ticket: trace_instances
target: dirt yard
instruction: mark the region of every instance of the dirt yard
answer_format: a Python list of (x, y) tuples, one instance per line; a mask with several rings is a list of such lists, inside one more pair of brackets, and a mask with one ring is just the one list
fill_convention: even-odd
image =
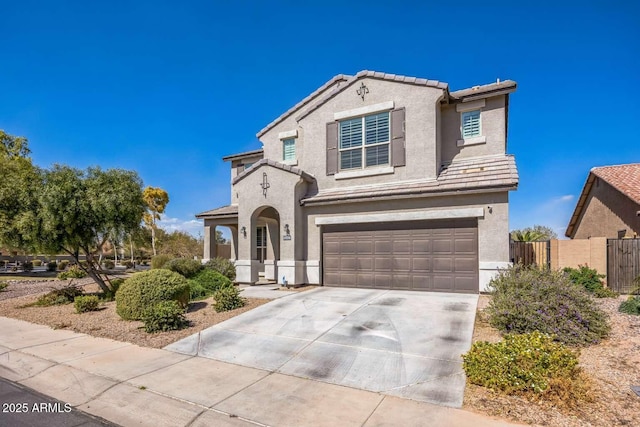
[[(572, 411), (561, 409), (544, 402), (534, 402), (515, 396), (502, 396), (484, 388), (468, 384), (465, 392), (464, 409), (493, 416), (520, 423), (545, 426), (640, 426), (640, 398), (630, 390), (631, 385), (640, 385), (640, 316), (623, 315), (617, 311), (618, 306), (626, 297), (615, 299), (602, 299), (597, 301), (609, 315), (612, 326), (611, 336), (600, 344), (582, 349), (579, 362), (593, 384), (596, 398), (594, 402), (585, 404)], [(149, 334), (141, 330), (142, 322), (122, 321), (115, 312), (115, 302), (103, 303), (100, 311), (81, 314), (76, 314), (72, 304), (49, 307), (21, 307), (36, 300), (39, 294), (67, 285), (67, 281), (26, 281), (12, 282), (0, 295), (0, 315), (51, 326), (57, 329), (65, 329), (145, 346), (159, 348), (268, 302), (263, 299), (249, 299), (246, 307), (223, 313), (216, 313), (211, 306), (212, 299), (192, 303), (186, 316), (192, 325), (184, 330)], [(480, 299), (474, 334), (474, 341), (484, 340), (493, 342), (501, 340), (499, 333), (488, 324), (482, 311), (489, 301), (490, 297), (482, 295)], [(98, 288), (89, 278), (73, 281), (83, 286), (87, 292), (96, 292)]]
[[(629, 387), (633, 385), (640, 386), (640, 317), (618, 313), (618, 305), (628, 297), (622, 296), (616, 299), (609, 298), (599, 299), (598, 304), (609, 314), (612, 327), (611, 336), (600, 344), (581, 349), (580, 356), (580, 365), (591, 380), (594, 387), (595, 402), (582, 404), (576, 411), (563, 410), (544, 402), (532, 402), (516, 396), (501, 396), (482, 387), (468, 384), (465, 392), (464, 409), (527, 424), (546, 426), (640, 426), (640, 398)], [(490, 297), (482, 295), (480, 299), (474, 334), (474, 341), (486, 341), (495, 342), (501, 339), (499, 333), (488, 324), (481, 310), (488, 304)]]

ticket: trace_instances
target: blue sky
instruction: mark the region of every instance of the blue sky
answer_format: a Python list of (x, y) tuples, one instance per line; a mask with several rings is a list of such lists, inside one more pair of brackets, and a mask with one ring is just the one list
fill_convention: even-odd
[(519, 82), (510, 102), (508, 152), (515, 155), (520, 175), (520, 188), (511, 194), (510, 228), (541, 224), (551, 226), (562, 235), (590, 167), (640, 161), (640, 144), (636, 136), (640, 113), (640, 7), (636, 1), (535, 2), (535, 6), (514, 6), (519, 2), (341, 1), (101, 1), (2, 1), (0, 88), (0, 129), (29, 139), (35, 162), (42, 167), (59, 162), (82, 168), (92, 165), (135, 169), (147, 185), (164, 187), (171, 197), (163, 224), (166, 229), (183, 229), (197, 235), (202, 226), (193, 218), (196, 213), (229, 203), (229, 164), (221, 161), (223, 155), (260, 148), (256, 132), (337, 73), (351, 74), (366, 69), (446, 81), (452, 91), (505, 78)]

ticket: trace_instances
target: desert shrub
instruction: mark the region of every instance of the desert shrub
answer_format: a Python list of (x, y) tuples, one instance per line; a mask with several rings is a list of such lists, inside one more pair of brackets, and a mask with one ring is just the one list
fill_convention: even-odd
[(111, 269), (115, 268), (115, 264), (113, 260), (109, 259), (104, 259), (102, 262), (103, 267), (106, 269)]
[(3, 281), (0, 281), (0, 291), (3, 291), (8, 285), (9, 284)]
[(190, 296), (190, 300), (198, 300), (203, 299), (207, 297), (213, 293), (213, 292), (209, 290), (204, 287), (198, 282), (196, 280), (190, 279), (189, 282)]
[(176, 272), (189, 279), (192, 278), (204, 268), (200, 261), (192, 259), (184, 258), (177, 258), (171, 260), (165, 264), (163, 268)]
[(55, 289), (46, 294), (39, 297), (37, 301), (32, 305), (41, 306), (49, 306), (67, 304), (73, 302), (77, 296), (81, 296), (83, 294), (82, 290), (75, 286), (67, 286), (60, 289)]
[(218, 257), (210, 260), (205, 263), (205, 267), (212, 270), (216, 271), (220, 273), (232, 281), (234, 281), (236, 277), (236, 272), (234, 264), (229, 260), (222, 258)]
[(57, 270), (57, 265), (56, 261), (51, 261), (47, 263), (46, 268), (48, 272), (53, 272)]
[(606, 275), (598, 274), (597, 270), (592, 269), (585, 265), (581, 265), (576, 269), (567, 267), (562, 270), (565, 272), (573, 283), (584, 288), (598, 298), (617, 297), (617, 293), (608, 288), (605, 288), (602, 279)]
[(240, 297), (240, 290), (234, 286), (229, 287), (224, 287), (215, 292), (213, 296), (215, 301), (214, 308), (217, 312), (221, 312), (228, 311), (238, 308), (243, 307), (246, 303), (244, 298)]
[(67, 260), (62, 260), (58, 263), (57, 264), (57, 270), (60, 271), (64, 271), (67, 267), (69, 263), (69, 261)]
[(543, 270), (524, 268), (517, 266), (501, 271), (490, 283), (493, 296), (486, 310), (491, 325), (504, 333), (517, 333), (521, 334), (536, 331), (556, 336), (557, 340), (570, 345), (584, 345), (598, 342), (609, 334), (610, 327), (606, 313), (599, 309), (588, 293), (582, 288), (574, 285), (563, 272), (544, 269)]
[(192, 279), (197, 282), (202, 286), (209, 291), (214, 292), (224, 287), (232, 287), (233, 285), (230, 279), (225, 276), (217, 271), (209, 269), (203, 269)]
[(116, 310), (119, 316), (126, 320), (140, 320), (145, 309), (161, 301), (175, 300), (184, 308), (188, 305), (189, 297), (189, 283), (184, 277), (177, 273), (163, 269), (157, 269), (138, 273), (125, 280), (116, 293)]
[(71, 278), (83, 278), (87, 276), (87, 273), (83, 270), (77, 265), (73, 265), (66, 270), (67, 271), (60, 272), (57, 276), (57, 278), (61, 280), (65, 280)]
[(128, 260), (123, 262), (122, 261), (122, 266), (123, 265), (128, 269), (133, 268), (134, 264), (132, 261)]
[(620, 304), (619, 309), (620, 312), (632, 315), (640, 315), (640, 296), (630, 296), (629, 298)]
[(32, 261), (32, 265), (38, 267), (42, 266), (42, 260), (38, 259), (35, 259)]
[(168, 255), (162, 254), (160, 255), (154, 256), (151, 260), (151, 268), (154, 269), (159, 269), (164, 267), (167, 262), (171, 260), (172, 257)]
[(99, 300), (97, 296), (93, 295), (88, 295), (86, 296), (79, 296), (75, 297), (74, 301), (74, 305), (76, 312), (80, 314), (85, 312), (94, 311), (98, 310)]
[(22, 265), (22, 267), (23, 271), (28, 272), (33, 270), (33, 263), (30, 261), (25, 261)]
[(572, 381), (578, 379), (579, 371), (577, 355), (563, 344), (554, 341), (553, 337), (536, 331), (528, 334), (510, 334), (505, 336), (503, 341), (496, 343), (491, 343), (483, 341), (474, 343), (469, 352), (463, 355), (463, 367), (468, 378), (471, 383), (506, 393), (523, 392), (541, 393), (548, 389), (552, 380), (561, 379)]
[(179, 303), (173, 300), (168, 301), (160, 301), (144, 311), (142, 318), (144, 323), (145, 331), (149, 333), (161, 331), (177, 330), (189, 325), (184, 315), (185, 310)]

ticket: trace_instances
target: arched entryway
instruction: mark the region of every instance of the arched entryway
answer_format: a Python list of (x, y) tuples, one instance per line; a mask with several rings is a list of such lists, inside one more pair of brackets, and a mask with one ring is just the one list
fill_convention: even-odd
[(277, 263), (280, 258), (280, 216), (277, 210), (270, 206), (264, 206), (255, 210), (251, 218), (251, 233), (252, 237), (251, 246), (252, 261), (257, 262), (258, 270), (258, 282), (277, 282)]

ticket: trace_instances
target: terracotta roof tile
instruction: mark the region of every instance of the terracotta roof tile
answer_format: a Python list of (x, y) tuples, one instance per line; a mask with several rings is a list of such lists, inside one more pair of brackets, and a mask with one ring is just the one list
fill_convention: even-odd
[(640, 163), (621, 165), (614, 166), (596, 167), (591, 170), (592, 173), (605, 181), (636, 203), (640, 204)]

